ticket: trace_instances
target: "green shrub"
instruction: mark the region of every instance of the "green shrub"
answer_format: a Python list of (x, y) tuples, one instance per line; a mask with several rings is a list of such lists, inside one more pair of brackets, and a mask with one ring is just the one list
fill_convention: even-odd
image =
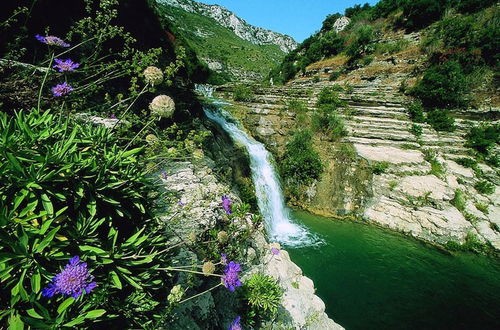
[(314, 112), (311, 118), (311, 123), (312, 127), (315, 132), (321, 132), (328, 136), (333, 140), (336, 140), (347, 135), (347, 130), (342, 119), (338, 114), (334, 112), (334, 106), (328, 104), (320, 105), (316, 112)]
[[(34, 109), (31, 113), (19, 112), (12, 118), (0, 112), (0, 217), (0, 251), (6, 258), (1, 258), (0, 265), (3, 290), (0, 294), (0, 303), (13, 318), (20, 314), (23, 321), (36, 328), (71, 326), (67, 323), (82, 326), (88, 322), (109, 321), (134, 327), (152, 323), (156, 314), (165, 306), (163, 290), (170, 285), (161, 273), (153, 270), (161, 264), (166, 264), (167, 254), (156, 254), (165, 247), (164, 227), (151, 216), (154, 198), (151, 194), (155, 187), (137, 157), (142, 152), (142, 148), (125, 151), (117, 146), (115, 137), (106, 129), (83, 126), (47, 111), (42, 113)], [(86, 261), (98, 285), (92, 292), (77, 299), (57, 296), (49, 300), (41, 298), (41, 288), (46, 287), (57, 272), (75, 255)], [(123, 313), (123, 309), (139, 309), (132, 313)], [(143, 296), (135, 295), (138, 290), (144, 292)]]
[(450, 116), (448, 111), (444, 110), (434, 110), (427, 113), (426, 118), (427, 123), (431, 125), (435, 130), (440, 131), (445, 131), (450, 132), (456, 130), (454, 118)]
[(412, 30), (419, 29), (425, 27), (438, 20), (443, 14), (445, 9), (445, 5), (444, 1), (434, 0), (415, 0), (404, 3), (403, 8), (404, 26)]
[(338, 92), (338, 87), (324, 87), (319, 94), (318, 97), (316, 104), (318, 107), (322, 105), (328, 105), (332, 107), (334, 111), (338, 108), (346, 105), (346, 102), (340, 99)]
[(385, 173), (389, 167), (389, 163), (384, 161), (385, 162), (378, 162), (372, 165), (372, 173), (378, 175)]
[(424, 111), (422, 104), (417, 102), (413, 102), (415, 103), (412, 103), (408, 106), (407, 111), (410, 117), (414, 122), (419, 123), (423, 123), (425, 122), (425, 118)]
[(234, 90), (233, 99), (236, 101), (245, 102), (249, 102), (253, 101), (254, 97), (254, 93), (252, 89), (250, 87), (243, 85), (237, 85)]
[(469, 90), (466, 78), (459, 63), (455, 61), (448, 61), (439, 65), (433, 65), (426, 70), (422, 78), (412, 90), (412, 94), (419, 98), (425, 107), (432, 108), (451, 108), (465, 106), (468, 104), (467, 97)]
[(281, 170), (282, 176), (286, 182), (293, 184), (310, 184), (313, 180), (318, 179), (322, 172), (323, 167), (318, 153), (313, 149), (312, 142), (312, 133), (308, 130), (301, 130), (294, 133), (291, 139), (286, 145), (285, 152), (281, 165)]
[(416, 124), (412, 124), (412, 126), (410, 128), (410, 132), (418, 138), (420, 138), (421, 137), (423, 133), (423, 129), (422, 126)]
[(346, 53), (351, 59), (355, 59), (360, 58), (363, 54), (367, 54), (373, 51), (373, 46), (372, 42), (375, 36), (375, 31), (371, 25), (360, 25), (355, 29), (351, 35), (352, 39), (348, 41), (348, 45), (346, 49)]
[(464, 157), (456, 159), (455, 158), (455, 162), (458, 164), (468, 168), (475, 168), (477, 165), (477, 161), (473, 159), (469, 158)]
[(331, 73), (329, 77), (329, 81), (336, 81), (342, 74), (342, 72), (340, 71), (335, 71)]
[(367, 66), (373, 62), (375, 58), (373, 55), (365, 55), (367, 56), (363, 56), (360, 61), (362, 66)]
[(477, 209), (483, 213), (487, 215), (488, 213), (488, 206), (487, 204), (483, 204), (483, 203), (478, 202), (474, 204)]
[(245, 318), (250, 325), (257, 325), (262, 321), (272, 320), (277, 314), (282, 298), (284, 290), (279, 285), (277, 281), (270, 276), (259, 273), (255, 273), (248, 279), (244, 281), (242, 293), (242, 300), (245, 304)]
[(484, 180), (480, 180), (482, 181), (478, 181), (474, 186), (475, 189), (480, 193), (490, 195), (488, 194), (493, 194), (495, 190), (495, 184), (494, 186), (491, 182)]
[(494, 124), (490, 125), (486, 124), (483, 124), (478, 126), (472, 127), (466, 136), (466, 146), (474, 149), (480, 153), (484, 155), (488, 155), (490, 151), (495, 145), (500, 143), (500, 124)]
[(464, 192), (459, 189), (457, 189), (456, 188), (454, 197), (451, 201), (451, 204), (455, 206), (458, 210), (462, 212), (465, 210), (466, 200), (464, 193)]
[(304, 101), (297, 99), (293, 99), (295, 98), (288, 100), (286, 107), (287, 110), (292, 112), (299, 113), (303, 113), (307, 112), (308, 109), (306, 104)]

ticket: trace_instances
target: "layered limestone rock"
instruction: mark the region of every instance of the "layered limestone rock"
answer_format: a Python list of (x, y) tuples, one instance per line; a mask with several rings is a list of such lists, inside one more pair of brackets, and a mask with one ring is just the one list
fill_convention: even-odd
[[(450, 241), (463, 244), (468, 237), (476, 236), (479, 240), (500, 251), (500, 179), (498, 171), (482, 163), (478, 165), (480, 172), (459, 165), (455, 160), (470, 156), (471, 152), (465, 145), (465, 136), (471, 124), (479, 124), (471, 120), (456, 118), (456, 132), (437, 132), (428, 124), (418, 124), (422, 129), (422, 136), (415, 136), (411, 131), (412, 123), (404, 106), (408, 99), (399, 91), (403, 82), (414, 80), (414, 72), (423, 61), (412, 45), (419, 41), (419, 36), (414, 34), (397, 37), (411, 41), (409, 49), (393, 56), (394, 63), (385, 61), (383, 55), (377, 57), (373, 63), (342, 76), (335, 82), (328, 81), (328, 74), (320, 74), (320, 81), (315, 83), (311, 77), (300, 78), (285, 86), (257, 88), (253, 101), (237, 105), (232, 110), (254, 137), (262, 141), (280, 159), (293, 130), (303, 127), (309, 123), (319, 93), (324, 87), (336, 85), (341, 97), (349, 105), (337, 111), (344, 120), (349, 135), (336, 143), (316, 134), (314, 145), (323, 160), (325, 169), (319, 181), (314, 183), (300, 201), (290, 201), (296, 205), (320, 215), (352, 215), (373, 223), (434, 243), (445, 244)], [(482, 194), (473, 187), (481, 180), (487, 180), (495, 184), (495, 193), (488, 195)], [(299, 123), (298, 116), (287, 107), (291, 100), (302, 101), (306, 108)], [(231, 87), (220, 87), (224, 95), (231, 95)], [(499, 109), (489, 106), (489, 113), (498, 113)], [(375, 167), (381, 169), (372, 172)]]

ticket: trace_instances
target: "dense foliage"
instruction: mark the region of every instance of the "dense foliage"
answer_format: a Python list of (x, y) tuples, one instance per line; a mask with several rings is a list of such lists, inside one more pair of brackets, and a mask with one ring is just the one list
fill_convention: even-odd
[[(52, 326), (73, 326), (98, 319), (128, 324), (152, 323), (154, 313), (165, 306), (160, 289), (168, 285), (168, 280), (159, 272), (152, 271), (164, 262), (168, 254), (158, 253), (166, 247), (162, 226), (152, 217), (154, 184), (137, 157), (144, 149), (125, 150), (118, 147), (107, 129), (80, 125), (48, 111), (42, 113), (34, 109), (30, 112), (18, 112), (13, 119), (0, 113), (0, 178), (2, 182), (0, 206), (0, 250), (3, 256), (0, 265), (3, 290), (0, 297), (3, 306), (10, 306), (1, 316), (10, 315), (11, 320), (21, 317), (23, 321), (37, 328)], [(61, 297), (48, 300), (40, 297), (42, 290), (69, 258), (76, 255), (86, 262), (97, 285), (91, 297), (81, 296), (77, 299)], [(141, 308), (133, 317), (127, 310)], [(140, 290), (145, 293), (138, 295), (136, 290)]]
[(308, 184), (319, 177), (322, 172), (322, 164), (318, 153), (313, 149), (312, 142), (312, 135), (310, 131), (306, 130), (301, 130), (295, 132), (290, 141), (287, 143), (285, 155), (280, 165), (281, 173), (285, 181), (291, 184)]
[(332, 88), (325, 87), (318, 96), (317, 105), (316, 103), (317, 109), (312, 116), (311, 121), (312, 127), (314, 131), (323, 133), (333, 140), (336, 140), (348, 134), (346, 130), (342, 119), (337, 112), (339, 108), (345, 106), (345, 102), (340, 99), (338, 93)]

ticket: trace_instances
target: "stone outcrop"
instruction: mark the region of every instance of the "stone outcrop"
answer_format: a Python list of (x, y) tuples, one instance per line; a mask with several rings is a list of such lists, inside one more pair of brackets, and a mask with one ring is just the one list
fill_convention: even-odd
[(344, 30), (349, 24), (351, 20), (348, 17), (344, 16), (339, 18), (334, 22), (333, 29), (338, 33)]
[(253, 26), (237, 16), (232, 12), (218, 5), (209, 5), (190, 0), (156, 0), (160, 3), (178, 7), (190, 12), (200, 14), (212, 18), (222, 26), (228, 28), (241, 38), (257, 45), (278, 45), (283, 52), (287, 53), (296, 48), (298, 44), (289, 36), (261, 28)]
[[(235, 172), (245, 171), (245, 162), (239, 154), (232, 167), (230, 158), (241, 152), (238, 147), (230, 145), (222, 131), (212, 140), (212, 144), (206, 151), (211, 157), (205, 157), (195, 162), (188, 161), (172, 163), (166, 169), (166, 175), (162, 180), (166, 188), (178, 197), (178, 202), (164, 219), (176, 236), (188, 241), (190, 235), (198, 235), (212, 228), (225, 217), (220, 201), (220, 196), (229, 195), (233, 201), (238, 201), (238, 191), (229, 183)], [(274, 277), (285, 291), (277, 320), (267, 322), (266, 327), (270, 329), (333, 329), (344, 329), (328, 318), (325, 312), (325, 306), (321, 299), (316, 296), (313, 282), (302, 274), (300, 268), (291, 261), (286, 251), (282, 250), (279, 255), (272, 254), (262, 226), (249, 238), (245, 261), (241, 260), (244, 270), (242, 280), (257, 271)], [(180, 315), (172, 326), (184, 329), (207, 329), (214, 325), (214, 320), (231, 320), (235, 318), (230, 309), (218, 310), (214, 307), (222, 303), (226, 306), (236, 305), (235, 295), (222, 290), (224, 292), (207, 293), (185, 304), (176, 312)], [(196, 260), (196, 256), (186, 249), (177, 256), (181, 260)], [(236, 220), (241, 230), (246, 230), (251, 224), (250, 218)], [(177, 242), (174, 237), (173, 245)], [(298, 286), (293, 287), (296, 281)]]
[[(324, 137), (316, 136), (314, 143), (325, 165), (325, 170), (319, 181), (310, 186), (302, 201), (295, 204), (312, 212), (323, 215), (351, 215), (432, 243), (445, 244), (450, 241), (463, 244), (470, 235), (500, 251), (500, 179), (498, 170), (479, 163), (480, 173), (459, 165), (457, 159), (470, 156), (470, 150), (465, 145), (465, 136), (473, 120), (456, 118), (456, 132), (437, 132), (427, 124), (417, 124), (423, 128), (420, 138), (411, 133), (412, 123), (404, 106), (408, 100), (400, 91), (401, 82), (414, 80), (415, 71), (421, 63), (421, 57), (413, 51), (395, 56), (395, 64), (382, 64), (384, 55), (379, 56), (372, 64), (355, 70), (333, 82), (328, 82), (328, 74), (321, 74), (319, 82), (313, 80), (312, 76), (298, 79), (285, 86), (260, 88), (256, 90), (254, 100), (234, 107), (233, 112), (253, 135), (264, 143), (279, 159), (293, 130), (304, 126), (297, 121), (297, 115), (286, 106), (292, 99), (301, 101), (308, 107), (301, 120), (307, 123), (314, 111), (317, 96), (323, 87), (336, 85), (341, 90), (340, 97), (349, 104), (339, 111), (348, 131), (348, 136), (337, 142), (330, 141)], [(480, 194), (473, 186), (478, 182), (486, 179), (496, 185), (495, 193), (488, 195)], [(400, 36), (415, 43), (419, 40), (419, 35)], [(459, 205), (454, 199), (456, 195), (464, 199), (465, 206)], [(372, 174), (372, 168), (380, 164), (384, 165), (382, 170)], [(221, 86), (220, 91), (230, 95), (231, 88)], [(490, 106), (488, 113), (498, 113), (499, 109)]]

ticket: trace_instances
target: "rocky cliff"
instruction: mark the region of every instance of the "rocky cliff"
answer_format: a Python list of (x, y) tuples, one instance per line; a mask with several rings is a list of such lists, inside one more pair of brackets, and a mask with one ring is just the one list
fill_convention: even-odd
[[(372, 63), (341, 76), (334, 82), (329, 82), (329, 75), (342, 65), (342, 59), (330, 59), (308, 67), (306, 75), (283, 87), (257, 88), (253, 101), (239, 104), (232, 109), (254, 136), (264, 142), (279, 158), (293, 130), (307, 124), (316, 108), (315, 104), (319, 93), (325, 86), (336, 86), (347, 106), (339, 112), (348, 130), (348, 136), (337, 142), (330, 141), (321, 136), (316, 136), (314, 144), (325, 166), (325, 171), (319, 180), (310, 186), (301, 200), (295, 201), (296, 205), (315, 213), (330, 216), (351, 215), (429, 242), (445, 245), (450, 244), (463, 244), (478, 241), (500, 250), (500, 179), (498, 170), (480, 162), (477, 171), (459, 164), (459, 158), (470, 157), (470, 149), (465, 147), (465, 136), (470, 126), (480, 123), (478, 119), (456, 115), (456, 132), (438, 132), (427, 124), (422, 124), (422, 134), (418, 137), (411, 131), (412, 123), (404, 106), (408, 100), (400, 91), (401, 84), (415, 79), (416, 68), (422, 64), (422, 57), (414, 45), (397, 54), (377, 56)], [(307, 105), (305, 124), (298, 122), (298, 114), (288, 109), (289, 100), (298, 100)], [(480, 193), (473, 187), (485, 179), (495, 184), (495, 191), (491, 194)], [(499, 109), (491, 105), (475, 112), (490, 114), (498, 113)], [(399, 35), (415, 45), (419, 39), (419, 34)], [(224, 95), (230, 95), (231, 88), (220, 88)]]
[(289, 36), (251, 25), (244, 20), (235, 15), (234, 13), (219, 5), (209, 5), (190, 0), (156, 0), (160, 3), (178, 7), (192, 13), (196, 13), (213, 19), (222, 26), (230, 29), (239, 37), (252, 43), (258, 45), (277, 45), (283, 52), (287, 53), (297, 47), (297, 43)]

